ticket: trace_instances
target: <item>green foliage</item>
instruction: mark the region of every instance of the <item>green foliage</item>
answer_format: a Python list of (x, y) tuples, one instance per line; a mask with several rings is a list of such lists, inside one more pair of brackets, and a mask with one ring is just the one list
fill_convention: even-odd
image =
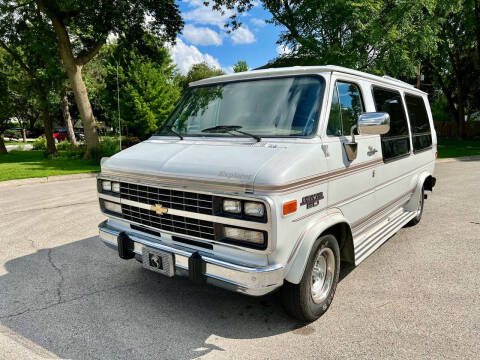
[(47, 145), (45, 136), (41, 138), (37, 138), (33, 143), (33, 150), (46, 150), (46, 145)]
[(246, 61), (244, 60), (240, 60), (233, 66), (233, 70), (235, 73), (248, 71), (248, 69), (249, 69)]
[(123, 125), (128, 127), (128, 134), (144, 139), (151, 135), (166, 119), (180, 95), (181, 89), (175, 79), (176, 71), (168, 51), (158, 39), (146, 33), (142, 42), (137, 41), (138, 48), (133, 47), (131, 43), (126, 42), (126, 39), (121, 39), (117, 45), (111, 47), (109, 55), (105, 58), (106, 68), (105, 87), (103, 93), (105, 113), (111, 120), (111, 124), (117, 128), (117, 63), (118, 65), (118, 75), (121, 119)]
[(12, 139), (20, 139), (22, 136), (20, 132), (16, 130), (10, 129), (6, 129), (3, 134), (4, 134), (5, 137)]
[(78, 150), (82, 148), (77, 146), (76, 146), (72, 143), (68, 141), (60, 141), (56, 146), (59, 151), (69, 151)]
[(181, 85), (183, 89), (188, 88), (189, 83), (207, 78), (226, 74), (220, 69), (213, 67), (211, 67), (207, 64), (203, 62), (203, 63), (194, 64), (187, 74), (186, 76), (182, 76), (180, 80)]
[(102, 157), (109, 157), (115, 154), (120, 151), (120, 146), (118, 140), (114, 138), (104, 138), (100, 143), (100, 147), (90, 149), (88, 158), (93, 161), (99, 164)]
[(446, 100), (445, 96), (441, 96), (441, 97), (431, 102), (431, 109), (434, 122), (435, 121), (450, 121), (452, 120), (452, 116), (449, 111), (448, 106), (447, 100)]
[(449, 112), (457, 122), (459, 135), (463, 136), (464, 117), (480, 111), (480, 1), (476, 0), (455, 1), (435, 1), (435, 19), (439, 23), (437, 34), (438, 38), (436, 50), (424, 58), (425, 72), (430, 73), (435, 86), (442, 90)]

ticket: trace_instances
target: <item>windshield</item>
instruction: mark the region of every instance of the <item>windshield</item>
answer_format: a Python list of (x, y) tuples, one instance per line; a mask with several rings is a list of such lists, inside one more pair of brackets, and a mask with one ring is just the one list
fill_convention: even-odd
[(188, 89), (165, 123), (158, 131), (157, 135), (172, 135), (171, 129), (181, 135), (224, 136), (246, 136), (236, 133), (228, 132), (220, 134), (203, 130), (220, 126), (240, 126), (242, 131), (259, 136), (311, 136), (315, 130), (319, 115), (324, 86), (323, 78), (316, 76), (300, 76), (272, 79), (243, 81), (195, 87)]

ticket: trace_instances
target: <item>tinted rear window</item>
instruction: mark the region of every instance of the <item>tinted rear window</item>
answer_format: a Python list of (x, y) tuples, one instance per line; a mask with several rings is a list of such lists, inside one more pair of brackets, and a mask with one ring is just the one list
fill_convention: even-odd
[(424, 100), (422, 97), (406, 94), (405, 95), (405, 99), (409, 118), (413, 136), (413, 143), (414, 151), (422, 150), (428, 148), (432, 145), (432, 141), (430, 124)]

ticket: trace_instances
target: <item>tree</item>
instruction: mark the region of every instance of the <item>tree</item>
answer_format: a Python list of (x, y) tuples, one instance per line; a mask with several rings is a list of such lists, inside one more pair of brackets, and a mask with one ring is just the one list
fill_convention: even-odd
[(0, 2), (0, 11), (3, 15), (0, 19), (0, 46), (9, 54), (5, 64), (9, 72), (9, 85), (12, 90), (12, 97), (15, 89), (20, 89), (16, 92), (22, 96), (23, 90), (21, 85), (30, 82), (28, 88), (38, 101), (42, 121), (44, 125), (47, 142), (47, 152), (54, 154), (56, 149), (52, 133), (52, 119), (51, 112), (52, 104), (57, 101), (58, 89), (65, 79), (65, 75), (61, 70), (60, 60), (56, 54), (56, 47), (52, 46), (55, 42), (55, 33), (51, 30), (49, 25), (38, 11), (34, 11), (34, 4), (30, 1), (22, 5), (23, 17), (17, 16), (16, 12), (11, 10), (10, 2)]
[(11, 107), (9, 96), (8, 81), (8, 75), (5, 69), (6, 59), (9, 55), (2, 49), (0, 49), (0, 155), (4, 155), (8, 153), (4, 141), (4, 133), (10, 126), (10, 120), (13, 114)]
[(61, 105), (62, 113), (67, 129), (68, 137), (70, 142), (75, 146), (77, 146), (77, 143), (75, 135), (71, 116), (69, 108), (68, 91), (67, 87), (65, 87), (62, 92), (61, 97)]
[(213, 67), (211, 67), (204, 62), (202, 63), (194, 64), (188, 72), (186, 76), (182, 77), (180, 81), (184, 89), (188, 88), (189, 83), (207, 78), (217, 76), (223, 75), (225, 74), (223, 70)]
[(458, 0), (453, 2), (443, 1), (438, 1), (435, 10), (435, 17), (440, 24), (438, 34), (437, 51), (427, 56), (423, 60), (425, 71), (433, 75), (433, 81), (442, 91), (447, 100), (450, 111), (457, 124), (457, 137), (464, 137), (465, 118), (468, 114), (480, 110), (480, 0)]
[(174, 0), (165, 0), (161, 1), (143, 0), (134, 1), (122, 0), (103, 1), (97, 0), (74, 1), (68, 0), (0, 0), (2, 13), (6, 13), (11, 17), (24, 18), (31, 9), (32, 4), (36, 5), (34, 11), (40, 10), (47, 17), (52, 28), (56, 34), (56, 43), (67, 75), (70, 81), (71, 86), (84, 128), (87, 145), (88, 149), (98, 146), (98, 138), (95, 127), (95, 121), (82, 73), (82, 68), (94, 58), (106, 42), (107, 37), (111, 34), (121, 35), (127, 33), (141, 35), (147, 28), (168, 40), (173, 41), (183, 26), (178, 7)]
[(106, 116), (114, 127), (117, 127), (118, 112), (117, 107), (117, 64), (118, 66), (118, 76), (120, 107), (123, 125), (127, 125), (128, 134), (144, 139), (151, 135), (166, 119), (180, 95), (181, 89), (176, 80), (176, 70), (168, 51), (161, 40), (152, 33), (144, 33), (142, 37), (133, 41), (125, 37), (119, 38), (116, 44), (109, 47), (104, 58), (106, 73), (104, 80), (103, 99), (102, 104)]
[(247, 63), (245, 60), (240, 60), (233, 66), (233, 70), (235, 73), (240, 72), (244, 72), (249, 70)]
[[(401, 1), (370, 0), (361, 2), (356, 0), (334, 1), (336, 0), (272, 1), (263, 0), (262, 4), (272, 15), (270, 22), (285, 29), (280, 35), (278, 42), (290, 50), (275, 60), (270, 66), (312, 65), (331, 64), (380, 73), (388, 73), (395, 76), (414, 74), (418, 64), (419, 52), (433, 46), (430, 27), (425, 15), (430, 13), (435, 0)], [(252, 0), (214, 0), (215, 8), (220, 10), (225, 9), (235, 10), (237, 14), (248, 11), (255, 2)], [(234, 29), (242, 25), (234, 15), (229, 23)]]

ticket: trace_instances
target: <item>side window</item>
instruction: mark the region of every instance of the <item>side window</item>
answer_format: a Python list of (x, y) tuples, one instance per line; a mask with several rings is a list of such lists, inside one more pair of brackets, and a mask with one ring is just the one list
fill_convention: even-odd
[(327, 135), (340, 136), (342, 135), (342, 126), (340, 108), (340, 104), (338, 94), (337, 86), (335, 85), (330, 112), (329, 119), (327, 127)]
[(375, 87), (373, 87), (373, 96), (377, 112), (387, 112), (390, 116), (390, 130), (388, 133), (381, 136), (383, 157), (386, 160), (393, 159), (408, 154), (410, 151), (410, 146), (408, 126), (404, 110), (400, 93), (396, 91)]
[(419, 151), (428, 148), (432, 145), (432, 141), (431, 130), (426, 108), (425, 103), (422, 97), (406, 94), (405, 95), (405, 99), (411, 127), (412, 131), (412, 136), (413, 147), (414, 151)]
[(353, 83), (341, 82), (340, 81), (335, 84), (335, 88), (332, 100), (332, 103), (329, 120), (327, 128), (327, 135), (342, 136), (350, 135), (351, 127), (357, 123), (358, 117), (364, 110), (363, 103), (359, 87)]

